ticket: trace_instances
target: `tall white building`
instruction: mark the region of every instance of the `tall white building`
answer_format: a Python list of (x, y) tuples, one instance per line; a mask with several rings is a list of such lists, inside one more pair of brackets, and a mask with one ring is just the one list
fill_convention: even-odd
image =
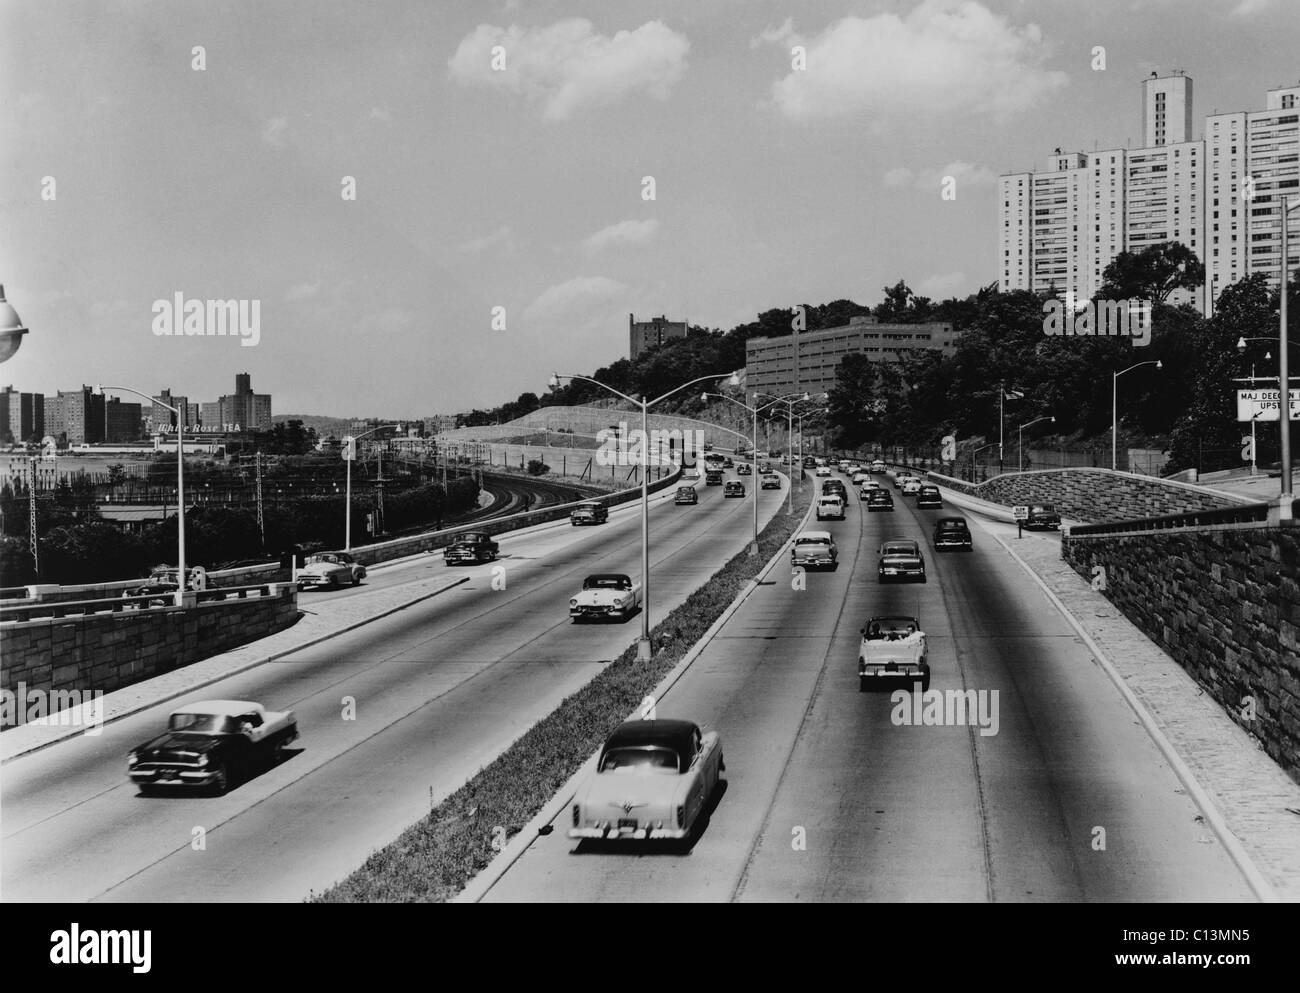
[[(1030, 289), (1039, 294), (1054, 290), (1074, 306), (1088, 300), (1102, 288), (1104, 270), (1119, 253), (1177, 240), (1204, 257), (1204, 143), (1190, 140), (1192, 80), (1180, 72), (1162, 76), (1154, 74), (1143, 82), (1143, 126), (1145, 147), (1134, 149), (1109, 149), (1086, 153), (1053, 153), (1049, 172), (1016, 174), (1002, 177), (1000, 249), (1002, 289)], [(1201, 295), (1179, 290), (1169, 301), (1201, 303)], [(1011, 195), (1027, 189), (1027, 203)]]

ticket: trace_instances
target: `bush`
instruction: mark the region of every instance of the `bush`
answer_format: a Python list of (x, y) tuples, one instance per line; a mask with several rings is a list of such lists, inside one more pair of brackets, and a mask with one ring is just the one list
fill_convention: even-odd
[(527, 465), (527, 470), (530, 475), (535, 476), (539, 476), (550, 472), (550, 466), (537, 459), (531, 459)]

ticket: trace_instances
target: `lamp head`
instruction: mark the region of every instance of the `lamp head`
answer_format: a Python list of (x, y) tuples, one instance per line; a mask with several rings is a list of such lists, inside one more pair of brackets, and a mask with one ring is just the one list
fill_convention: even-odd
[(1246, 342), (1243, 335), (1237, 340), (1236, 347), (1239, 353), (1244, 353), (1246, 349)]
[(1162, 361), (1157, 359), (1156, 364), (1158, 370), (1162, 370), (1163, 366)]
[(741, 381), (737, 372), (733, 372), (728, 379), (728, 385), (735, 386), (739, 386)]
[(550, 388), (554, 389), (559, 387), (560, 383), (560, 378), (557, 374), (553, 373), (549, 380), (549, 384)]
[(101, 384), (95, 384), (92, 388), (92, 395), (98, 396), (102, 396), (104, 393), (103, 388)]

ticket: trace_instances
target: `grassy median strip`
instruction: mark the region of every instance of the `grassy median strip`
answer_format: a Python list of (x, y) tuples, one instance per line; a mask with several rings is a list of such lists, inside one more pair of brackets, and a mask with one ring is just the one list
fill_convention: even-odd
[(778, 513), (760, 534), (759, 555), (737, 554), (652, 630), (652, 640), (659, 649), (651, 663), (637, 663), (633, 645), (581, 689), (569, 697), (478, 774), (390, 844), (371, 855), (360, 868), (322, 893), (309, 896), (311, 902), (442, 902), (454, 897), (538, 811), (688, 652), (790, 536), (804, 516), (813, 485), (795, 493), (795, 514)]

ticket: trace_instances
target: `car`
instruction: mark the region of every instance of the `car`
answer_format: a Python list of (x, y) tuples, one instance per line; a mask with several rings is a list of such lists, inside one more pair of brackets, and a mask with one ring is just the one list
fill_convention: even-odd
[(456, 537), (452, 544), (444, 549), (444, 560), (446, 565), (467, 562), (478, 563), (497, 560), (499, 552), (499, 544), (486, 532), (467, 532)]
[(732, 480), (727, 482), (724, 487), (724, 498), (729, 497), (745, 497), (745, 486), (743, 482), (739, 480)]
[(859, 491), (860, 498), (866, 500), (870, 493), (878, 491), (884, 492), (879, 483), (869, 477), (861, 483)]
[(816, 508), (816, 516), (817, 520), (831, 519), (844, 520), (845, 516), (845, 507), (843, 499), (839, 494), (823, 494), (819, 499)]
[(690, 485), (679, 486), (676, 492), (675, 505), (694, 505), (698, 503), (698, 493), (695, 487)]
[(819, 462), (814, 456), (805, 456), (802, 463), (804, 469), (815, 468)]
[(724, 468), (729, 469), (734, 468), (735, 464), (733, 458), (729, 457), (724, 457), (723, 464)]
[(569, 837), (584, 840), (685, 840), (693, 834), (720, 783), (725, 766), (720, 736), (687, 720), (657, 719), (625, 721), (604, 741), (594, 774), (577, 790), (572, 803)]
[(915, 477), (908, 477), (902, 485), (901, 492), (906, 496), (914, 496), (919, 493), (923, 485), (919, 479)]
[(884, 474), (886, 471), (886, 463), (878, 458), (871, 463), (870, 470), (872, 474)]
[(840, 480), (836, 479), (830, 479), (822, 484), (822, 495), (838, 495), (843, 501), (847, 502), (847, 490), (844, 483)]
[[(149, 606), (158, 605), (166, 605), (172, 603), (179, 586), (177, 567), (161, 565), (154, 567), (141, 585), (127, 589), (123, 592), (123, 596), (129, 598), (139, 598), (147, 600)], [(187, 583), (187, 588), (194, 588), (193, 582)]]
[(861, 630), (858, 666), (861, 692), (869, 691), (884, 681), (904, 680), (909, 684), (920, 680), (922, 692), (929, 690), (930, 676), (926, 639), (915, 616), (872, 616)]
[(805, 531), (798, 536), (791, 548), (791, 567), (798, 566), (806, 568), (837, 568), (837, 548), (831, 534), (825, 531)]
[(714, 447), (711, 442), (705, 442), (704, 446), (704, 451), (708, 452), (712, 451)]
[(753, 471), (753, 467), (751, 463), (747, 462), (741, 462), (736, 465), (736, 471), (738, 475), (751, 475)]
[(705, 482), (707, 486), (723, 485), (723, 471), (720, 469), (707, 469), (705, 473)]
[(919, 508), (931, 508), (942, 507), (942, 498), (938, 487), (931, 484), (922, 484), (919, 488), (916, 494), (916, 506)]
[(170, 713), (166, 731), (132, 750), (128, 759), (128, 776), (146, 796), (160, 787), (210, 788), (220, 795), (257, 767), (268, 765), (283, 754), (288, 745), (299, 737), (296, 719), (292, 711), (272, 712), (255, 702), (232, 700), (210, 700), (187, 704)]
[(633, 614), (641, 603), (641, 585), (632, 581), (627, 574), (591, 574), (584, 580), (582, 591), (569, 600), (569, 614), (573, 623), (586, 619), (605, 619), (614, 618), (625, 620)]
[(601, 524), (608, 521), (608, 508), (603, 504), (594, 501), (580, 504), (571, 511), (570, 519), (572, 526)]
[(869, 480), (869, 474), (860, 468), (856, 468), (853, 473), (851, 479), (852, 484), (856, 486), (860, 485)]
[(867, 492), (867, 512), (894, 511), (894, 504), (892, 495), (889, 491), (882, 488), (878, 488)]
[(768, 473), (773, 471), (773, 468), (769, 462), (765, 461), (761, 461), (758, 465), (758, 470), (760, 474)]
[(768, 458), (778, 459), (782, 457), (782, 452), (778, 450), (768, 450)]
[(895, 489), (901, 489), (905, 482), (913, 477), (908, 472), (899, 472), (895, 474), (893, 484)]
[(962, 517), (944, 517), (935, 522), (933, 541), (936, 551), (944, 551), (954, 549), (969, 551), (973, 551), (973, 540), (966, 520)]
[(1023, 528), (1031, 530), (1059, 530), (1061, 526), (1061, 519), (1053, 504), (1038, 504), (1030, 507), (1028, 516), (1023, 523)]
[(298, 590), (321, 588), (336, 589), (346, 585), (357, 586), (367, 575), (366, 569), (347, 552), (322, 552), (306, 557), (303, 568), (297, 569), (296, 582)]
[(878, 572), (879, 582), (883, 583), (905, 579), (924, 583), (927, 581), (924, 560), (919, 545), (915, 540), (903, 538), (893, 538), (881, 544), (879, 551)]
[(828, 477), (831, 475), (831, 471), (829, 467), (823, 464), (819, 464), (815, 470), (815, 475), (818, 477)]
[(762, 474), (760, 485), (762, 489), (781, 489), (781, 478), (775, 473), (769, 471)]

